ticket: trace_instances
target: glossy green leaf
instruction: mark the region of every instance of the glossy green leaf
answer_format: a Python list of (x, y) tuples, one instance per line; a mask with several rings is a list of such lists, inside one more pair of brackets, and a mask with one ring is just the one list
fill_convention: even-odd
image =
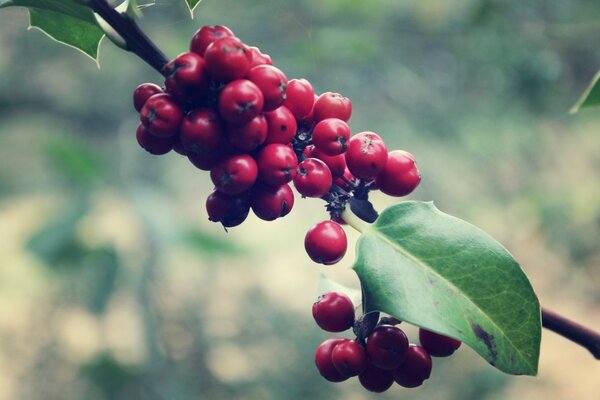
[(575, 113), (583, 108), (596, 107), (600, 106), (600, 70), (593, 78), (584, 92), (570, 111), (571, 113)]
[(199, 5), (202, 0), (185, 0), (186, 4), (188, 7), (190, 11), (192, 18), (194, 17), (194, 12), (195, 8)]
[(357, 244), (357, 259), (353, 267), (360, 279), (364, 295), (365, 312), (381, 311), (413, 324), (460, 340), (471, 347), (492, 365), (507, 373), (533, 375), (537, 373), (541, 332), (541, 319), (539, 302), (526, 276), (509, 252), (499, 243), (475, 226), (441, 212), (432, 203), (414, 202), (402, 202), (385, 210), (374, 224), (365, 229)]
[(351, 288), (341, 284), (331, 279), (325, 275), (321, 274), (317, 291), (319, 295), (331, 292), (337, 292), (345, 294), (349, 297), (356, 308), (361, 306), (362, 298), (361, 291), (358, 289)]

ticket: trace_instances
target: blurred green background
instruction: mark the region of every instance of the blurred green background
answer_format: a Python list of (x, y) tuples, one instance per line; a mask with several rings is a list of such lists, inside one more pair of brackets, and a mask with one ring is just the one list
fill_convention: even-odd
[[(40, 31), (28, 31), (25, 10), (9, 9), (0, 11), (0, 374), (0, 399), (370, 399), (598, 399), (600, 364), (582, 349), (549, 332), (544, 332), (539, 378), (510, 377), (498, 372), (465, 347), (450, 359), (436, 360), (432, 377), (423, 387), (409, 391), (396, 386), (382, 396), (365, 392), (355, 380), (333, 385), (320, 378), (313, 364), (313, 349), (329, 335), (316, 328), (310, 313), (321, 272), (355, 287), (351, 253), (336, 267), (319, 267), (308, 260), (302, 245), (305, 230), (326, 216), (320, 202), (297, 199), (294, 211), (283, 220), (268, 223), (251, 216), (244, 225), (226, 232), (208, 221), (203, 203), (211, 188), (209, 177), (176, 154), (153, 158), (138, 147), (134, 135), (137, 117), (130, 100), (135, 85), (147, 81), (160, 82), (160, 77), (133, 55), (124, 53), (107, 41), (101, 45), (101, 69), (80, 53), (49, 40)], [(290, 78), (307, 77), (318, 91), (338, 91), (353, 99), (352, 131), (372, 130), (381, 134), (391, 148), (410, 150), (418, 160), (424, 181), (410, 198), (435, 201), (440, 209), (477, 224), (507, 246), (529, 275), (543, 304), (600, 330), (600, 111), (587, 111), (571, 117), (567, 112), (600, 65), (600, 3), (590, 0), (543, 1), (343, 0), (204, 0), (192, 22), (182, 0), (158, 0), (140, 23), (169, 57), (185, 50), (194, 31), (204, 24), (227, 24), (248, 44), (258, 45)], [(392, 200), (374, 196), (380, 209)]]

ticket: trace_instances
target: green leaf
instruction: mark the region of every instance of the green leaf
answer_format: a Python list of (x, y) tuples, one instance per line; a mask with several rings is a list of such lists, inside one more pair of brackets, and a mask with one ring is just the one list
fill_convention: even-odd
[(355, 307), (360, 307), (362, 300), (362, 295), (360, 290), (348, 287), (337, 282), (329, 278), (325, 275), (321, 273), (317, 291), (319, 295), (331, 292), (337, 292), (345, 294), (350, 298)]
[(575, 113), (584, 108), (596, 107), (600, 106), (600, 85), (598, 82), (600, 79), (600, 71), (598, 71), (584, 92), (573, 107), (571, 108), (570, 113)]
[(432, 203), (414, 202), (402, 202), (385, 210), (374, 224), (365, 229), (357, 244), (357, 259), (353, 267), (360, 279), (364, 295), (365, 312), (381, 311), (413, 324), (460, 340), (471, 347), (492, 365), (504, 372), (517, 375), (535, 375), (537, 371), (541, 333), (541, 319), (539, 303), (530, 283), (518, 264), (503, 246), (477, 227), (441, 212)]
[(186, 4), (188, 7), (191, 14), (191, 17), (194, 18), (194, 11), (195, 9), (199, 4), (202, 0), (185, 0)]

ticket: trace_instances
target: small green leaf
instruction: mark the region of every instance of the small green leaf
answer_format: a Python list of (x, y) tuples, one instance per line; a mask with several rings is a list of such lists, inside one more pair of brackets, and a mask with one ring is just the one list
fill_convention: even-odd
[(202, 0), (185, 0), (186, 4), (188, 7), (191, 14), (192, 20), (194, 17), (194, 11), (195, 9), (199, 4)]
[(492, 365), (505, 373), (535, 375), (537, 371), (541, 333), (541, 319), (539, 303), (530, 283), (518, 264), (503, 246), (477, 227), (441, 212), (432, 203), (414, 202), (403, 202), (385, 210), (374, 224), (365, 229), (357, 244), (357, 259), (353, 267), (360, 279), (364, 296), (365, 312), (381, 311), (418, 326), (458, 339), (470, 346)]
[(584, 108), (596, 107), (600, 106), (600, 85), (598, 82), (600, 79), (600, 71), (598, 71), (581, 96), (573, 107), (571, 108), (570, 113), (575, 113)]
[(349, 297), (356, 308), (361, 306), (362, 298), (361, 291), (358, 289), (351, 288), (341, 284), (329, 278), (325, 275), (321, 274), (318, 287), (318, 295), (319, 295), (331, 292), (337, 292), (345, 294)]

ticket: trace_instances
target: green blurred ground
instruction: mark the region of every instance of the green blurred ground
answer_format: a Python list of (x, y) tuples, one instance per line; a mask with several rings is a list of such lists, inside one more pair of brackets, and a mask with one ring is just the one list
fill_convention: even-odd
[[(136, 116), (129, 101), (135, 85), (159, 77), (134, 57), (103, 43), (101, 71), (82, 55), (50, 41), (37, 31), (26, 31), (27, 19), (23, 10), (1, 10), (0, 15), (0, 361), (0, 399), (359, 399), (375, 398), (354, 381), (336, 385), (321, 380), (312, 363), (313, 348), (326, 337), (312, 322), (310, 312), (320, 271), (351, 285), (358, 284), (351, 270), (352, 254), (336, 267), (318, 268), (306, 256), (301, 245), (306, 228), (325, 216), (319, 202), (298, 199), (294, 212), (283, 220), (268, 224), (253, 217), (227, 235), (207, 220), (203, 203), (210, 190), (210, 179), (178, 156), (151, 157), (137, 147), (134, 136)], [(600, 330), (600, 110), (571, 116), (566, 113), (600, 65), (597, 38), (600, 34), (600, 5), (595, 1), (376, 1), (306, 0), (203, 1), (193, 22), (180, 0), (159, 0), (141, 22), (150, 35), (170, 57), (184, 51), (193, 32), (203, 24), (227, 24), (246, 42), (261, 47), (291, 77), (307, 77), (318, 91), (340, 91), (354, 100), (353, 131), (372, 130), (381, 134), (389, 145), (414, 152), (425, 179), (412, 198), (435, 201), (440, 209), (473, 222), (505, 244), (528, 272), (543, 303)], [(380, 399), (598, 399), (600, 366), (588, 353), (545, 331), (538, 379), (503, 376), (466, 348), (449, 360), (438, 360), (428, 384), (417, 390), (392, 389)], [(390, 199), (377, 198), (382, 208)]]

